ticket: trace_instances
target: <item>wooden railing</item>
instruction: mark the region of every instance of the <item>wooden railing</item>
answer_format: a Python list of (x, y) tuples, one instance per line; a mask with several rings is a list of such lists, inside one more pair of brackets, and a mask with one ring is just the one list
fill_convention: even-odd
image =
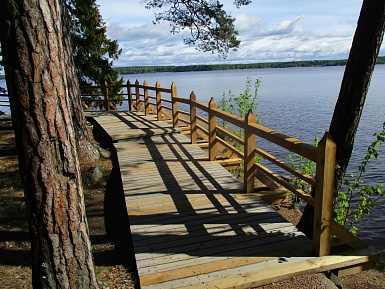
[[(330, 255), (331, 238), (332, 234), (353, 248), (361, 248), (365, 246), (361, 241), (333, 220), (334, 184), (336, 146), (328, 132), (326, 132), (317, 147), (273, 130), (256, 123), (255, 115), (250, 110), (244, 119), (218, 109), (213, 98), (206, 104), (197, 100), (193, 91), (188, 99), (177, 95), (177, 90), (174, 83), (168, 88), (162, 88), (158, 82), (152, 87), (145, 80), (142, 85), (137, 81), (133, 84), (129, 81), (121, 88), (127, 91), (127, 106), (129, 111), (143, 111), (146, 115), (155, 114), (157, 119), (171, 122), (175, 128), (179, 127), (191, 136), (191, 143), (200, 145), (208, 150), (210, 161), (216, 161), (229, 167), (243, 167), (243, 175), (244, 191), (249, 194), (254, 193), (254, 181), (256, 177), (271, 181), (293, 193), (314, 207), (313, 252), (319, 256)], [(256, 142), (256, 137), (263, 138), (268, 142), (279, 146), (316, 163), (316, 173), (314, 177), (294, 168), (275, 156), (260, 148)], [(308, 194), (255, 160), (257, 154), (282, 169), (291, 175), (302, 180), (314, 189), (314, 197)], [(228, 123), (230, 127), (243, 129), (245, 138), (240, 138), (229, 131), (218, 125), (218, 119)], [(106, 93), (104, 100), (108, 104), (108, 89), (104, 89)], [(180, 110), (183, 105), (187, 110)], [(243, 151), (236, 147), (243, 147)], [(107, 111), (111, 108), (107, 106)]]

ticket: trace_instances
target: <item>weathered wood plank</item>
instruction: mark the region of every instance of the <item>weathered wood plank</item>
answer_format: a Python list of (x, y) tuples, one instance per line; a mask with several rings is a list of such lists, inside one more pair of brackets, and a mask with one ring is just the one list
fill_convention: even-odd
[(196, 289), (205, 288), (228, 288), (245, 289), (253, 287), (260, 286), (281, 280), (284, 278), (289, 279), (289, 278), (303, 274), (308, 274), (322, 272), (336, 269), (337, 268), (346, 267), (363, 263), (370, 261), (370, 256), (375, 253), (373, 249), (369, 248), (364, 248), (366, 249), (357, 250), (344, 255), (333, 255), (320, 257), (308, 258), (299, 262), (296, 262), (294, 267), (292, 263), (286, 263), (279, 266), (279, 269), (274, 270), (274, 262), (267, 261), (265, 262), (270, 264), (264, 264), (264, 268), (259, 267), (248, 271), (244, 270), (226, 277), (219, 279), (212, 279), (212, 281), (206, 282), (200, 280), (194, 284), (190, 284), (184, 287), (179, 284), (174, 287), (170, 287), (163, 284), (164, 288), (192, 288)]
[(131, 231), (142, 289), (159, 288), (247, 288), (285, 279), (306, 272), (319, 272), (345, 267), (357, 266), (361, 263), (371, 262), (376, 252), (364, 251), (346, 252), (346, 255), (327, 256), (323, 259), (312, 256), (310, 240), (284, 219), (254, 193), (247, 194), (243, 193), (243, 184), (230, 173), (217, 163), (208, 161), (208, 156), (199, 146), (190, 144), (190, 139), (174, 130), (170, 122), (154, 122), (155, 116), (146, 116), (142, 113), (129, 113), (123, 112), (94, 114), (101, 127), (112, 137), (118, 156), (127, 209), (131, 226)]
[[(151, 258), (146, 258), (137, 261), (138, 269), (140, 274), (149, 274), (146, 272), (153, 272), (152, 268), (156, 267), (157, 268), (155, 272), (160, 272), (170, 269), (170, 263), (172, 267), (177, 263), (183, 262), (193, 264), (197, 262), (203, 257), (210, 258), (210, 261), (215, 261), (222, 257), (231, 258), (245, 256), (243, 257), (252, 256), (264, 256), (266, 251), (272, 251), (278, 248), (300, 244), (305, 244), (309, 242), (304, 236), (295, 236), (289, 240), (287, 237), (279, 236), (274, 236), (272, 239), (268, 238), (262, 238), (260, 242), (256, 246), (255, 242), (250, 242), (247, 247), (242, 247), (235, 249), (229, 246), (224, 248), (216, 246), (214, 253), (211, 248), (200, 251), (198, 255), (195, 250), (195, 254), (179, 253), (159, 253)], [(278, 255), (272, 254), (276, 259), (285, 255)], [(310, 256), (310, 252), (306, 256)], [(232, 249), (230, 252), (228, 248)]]
[(289, 250), (304, 254), (310, 250), (310, 246), (304, 246), (303, 244), (299, 244), (290, 248), (290, 247), (279, 248), (271, 252), (266, 252), (266, 256), (271, 256), (269, 257), (262, 256), (238, 257), (233, 258), (225, 257), (218, 258), (211, 260), (205, 260), (208, 258), (200, 258), (197, 262), (199, 263), (189, 264), (186, 266), (181, 265), (177, 268), (173, 270), (165, 271), (142, 275), (141, 280), (141, 285), (149, 285), (161, 283), (168, 281), (175, 280), (218, 271), (261, 262), (275, 259), (278, 253), (285, 254)]

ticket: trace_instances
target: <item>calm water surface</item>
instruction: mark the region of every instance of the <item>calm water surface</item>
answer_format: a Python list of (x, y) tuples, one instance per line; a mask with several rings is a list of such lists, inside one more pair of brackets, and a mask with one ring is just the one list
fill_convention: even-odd
[[(236, 95), (244, 91), (246, 78), (250, 78), (253, 82), (257, 77), (262, 80), (258, 97), (259, 107), (256, 112), (259, 116), (261, 124), (283, 133), (300, 139), (307, 142), (312, 143), (316, 134), (320, 138), (328, 128), (337, 98), (344, 70), (344, 67), (314, 67), (310, 68), (297, 68), (242, 70), (202, 72), (168, 73), (154, 74), (124, 75), (125, 79), (134, 82), (137, 78), (141, 84), (146, 79), (151, 86), (159, 81), (162, 87), (169, 87), (173, 81), (177, 86), (178, 96), (188, 97), (192, 90), (200, 101), (208, 102), (212, 96), (218, 102), (222, 97), (222, 92), (230, 90)], [(356, 137), (353, 153), (348, 171), (355, 174), (368, 145), (374, 140), (373, 133), (382, 129), (382, 124), (385, 120), (385, 86), (385, 65), (377, 65), (375, 69)], [(382, 200), (379, 207), (368, 217), (360, 222), (359, 236), (369, 244), (385, 251), (385, 229), (383, 225), (385, 221), (385, 200)], [(380, 183), (385, 183), (385, 146), (380, 149), (380, 155), (378, 159), (373, 161), (365, 175), (365, 182), (369, 184)], [(259, 141), (260, 146), (286, 160), (286, 152), (280, 149), (265, 145), (264, 141)], [(5, 81), (0, 79), (0, 87), (5, 85)], [(0, 110), (8, 110), (0, 107)]]

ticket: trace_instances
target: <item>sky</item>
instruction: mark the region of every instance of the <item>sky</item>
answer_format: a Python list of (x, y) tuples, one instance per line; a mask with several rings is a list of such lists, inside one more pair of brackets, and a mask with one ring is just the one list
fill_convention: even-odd
[[(118, 60), (114, 62), (114, 66), (178, 65), (210, 64), (225, 63), (251, 63), (312, 60), (346, 59), (348, 56), (362, 3), (362, 0), (340, 0), (336, 1), (328, 0), (317, 1), (313, 0), (253, 0), (251, 4), (237, 9), (233, 4), (233, 0), (221, 0), (225, 8), (235, 19), (235, 28), (239, 32), (240, 46), (237, 51), (230, 51), (225, 60), (215, 53), (199, 51), (183, 43), (183, 35), (188, 36), (189, 31), (184, 31), (178, 34), (171, 34), (169, 22), (153, 25), (154, 13), (160, 11), (146, 9), (141, 0), (97, 0), (102, 17), (107, 26), (107, 36), (117, 41), (122, 49), (122, 54)], [(379, 55), (385, 55), (383, 48)]]

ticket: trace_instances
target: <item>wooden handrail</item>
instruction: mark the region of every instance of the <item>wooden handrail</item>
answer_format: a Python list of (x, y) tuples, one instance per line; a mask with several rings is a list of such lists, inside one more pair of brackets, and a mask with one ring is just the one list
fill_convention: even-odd
[(250, 130), (254, 132), (258, 136), (263, 138), (271, 142), (289, 150), (308, 159), (312, 161), (317, 162), (317, 149), (316, 147), (292, 137), (286, 135), (273, 130), (263, 126), (256, 123), (250, 124), (251, 127)]
[[(140, 111), (140, 107), (144, 107), (144, 114), (155, 113), (158, 120), (169, 120), (175, 128), (179, 126), (189, 128), (191, 143), (196, 144), (199, 136), (208, 140), (209, 160), (216, 161), (218, 149), (225, 155), (231, 158), (242, 158), (244, 169), (244, 188), (247, 193), (254, 193), (254, 173), (258, 170), (280, 185), (297, 195), (315, 207), (315, 212), (313, 242), (313, 251), (320, 256), (330, 254), (330, 236), (333, 228), (338, 228), (332, 223), (331, 208), (333, 199), (335, 152), (335, 145), (327, 132), (317, 147), (300, 140), (273, 130), (256, 123), (254, 115), (250, 111), (245, 119), (226, 112), (216, 107), (213, 97), (208, 104), (198, 101), (193, 91), (188, 99), (178, 96), (176, 86), (173, 82), (170, 88), (162, 88), (159, 82), (151, 87), (146, 81), (141, 84), (136, 80), (134, 84), (129, 81), (120, 87), (127, 87), (128, 107), (130, 111)], [(259, 148), (255, 142), (257, 136), (264, 139), (316, 163), (317, 169), (315, 177), (306, 174), (299, 170), (293, 168), (278, 158)], [(259, 155), (315, 188), (315, 198), (310, 196), (270, 170), (255, 161), (255, 154)], [(245, 139), (241, 139), (217, 124), (217, 118), (245, 131)], [(189, 105), (189, 111), (183, 112), (179, 110), (179, 104)], [(241, 152), (231, 144), (236, 143), (243, 145), (244, 153)], [(208, 114), (208, 119), (202, 118), (198, 110)], [(115, 86), (105, 85), (106, 92), (105, 100), (108, 100), (108, 88)], [(227, 137), (223, 140), (217, 136), (218, 132)], [(172, 106), (167, 106), (163, 103), (170, 103)], [(155, 102), (150, 102), (149, 99), (155, 99)], [(154, 92), (153, 97), (148, 93)], [(348, 235), (344, 233), (344, 239)], [(231, 140), (230, 144), (227, 140)]]

